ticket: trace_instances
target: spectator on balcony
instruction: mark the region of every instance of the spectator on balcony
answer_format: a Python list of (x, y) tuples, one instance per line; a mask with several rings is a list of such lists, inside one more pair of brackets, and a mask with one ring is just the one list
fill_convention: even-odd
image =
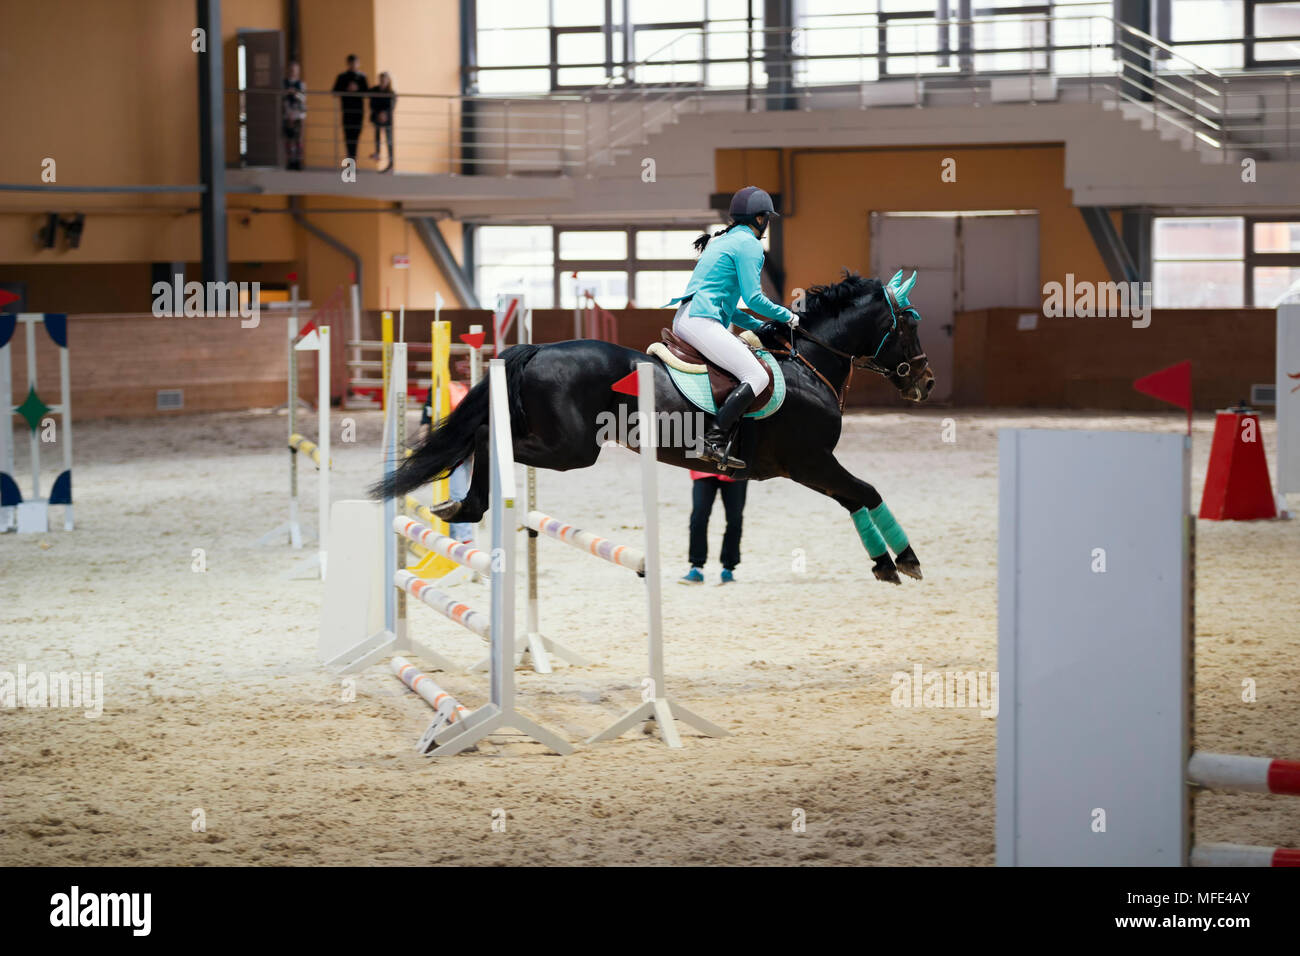
[(380, 171), (386, 173), (393, 171), (394, 159), (393, 136), (393, 113), (396, 97), (390, 74), (386, 71), (380, 73), (377, 85), (370, 89), (370, 117), (375, 133), (375, 150), (370, 158), (376, 161), (380, 160), (381, 132), (386, 135), (388, 154), (388, 165)]
[(307, 108), (304, 83), (301, 78), (300, 64), (291, 61), (284, 81), (283, 114), (283, 133), (286, 149), (287, 168), (291, 170), (301, 170), (303, 154), (303, 129)]
[(358, 145), (364, 120), (366, 94), (368, 90), (368, 82), (366, 76), (359, 71), (359, 58), (354, 54), (347, 56), (347, 70), (337, 76), (331, 91), (337, 94), (355, 94), (340, 96), (342, 122), (348, 157), (355, 162)]

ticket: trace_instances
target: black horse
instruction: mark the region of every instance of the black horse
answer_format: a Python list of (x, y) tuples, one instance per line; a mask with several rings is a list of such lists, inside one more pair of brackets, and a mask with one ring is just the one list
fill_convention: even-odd
[[(897, 571), (921, 579), (920, 561), (873, 486), (849, 473), (832, 454), (842, 430), (842, 395), (854, 368), (866, 368), (885, 376), (909, 401), (924, 401), (935, 383), (917, 335), (919, 315), (906, 302), (906, 285), (899, 289), (898, 276), (888, 285), (847, 272), (842, 282), (808, 289), (791, 353), (790, 327), (769, 322), (758, 334), (764, 345), (777, 354), (788, 386), (783, 406), (768, 419), (742, 421), (735, 448), (748, 467), (730, 474), (752, 481), (784, 476), (833, 498), (849, 511), (874, 561), (875, 578), (901, 584)], [(673, 412), (679, 420), (707, 419), (675, 387), (661, 361), (629, 348), (591, 339), (540, 345), (520, 345), (504, 350), (515, 458), (524, 465), (561, 471), (593, 466), (607, 437), (633, 449), (626, 436), (608, 429), (610, 422), (635, 422), (636, 396), (611, 391), (611, 385), (634, 371), (638, 362), (652, 361), (656, 365), (655, 392), (658, 413)], [(449, 417), (424, 437), (393, 474), (370, 490), (375, 498), (403, 495), (446, 475), (471, 454), (481, 461), (488, 455), (488, 381), (475, 385)], [(475, 467), (467, 498), (435, 504), (434, 512), (447, 521), (477, 522), (488, 508), (489, 469)], [(696, 457), (689, 442), (664, 440), (662, 425), (658, 461), (702, 471), (716, 471), (715, 466)], [(895, 564), (866, 515), (873, 514), (895, 552)]]

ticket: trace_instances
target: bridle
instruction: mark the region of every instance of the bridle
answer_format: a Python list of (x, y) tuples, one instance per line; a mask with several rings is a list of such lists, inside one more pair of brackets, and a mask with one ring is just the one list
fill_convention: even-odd
[[(892, 289), (882, 283), (882, 289), (891, 313), (891, 326), (882, 337), (874, 353), (867, 357), (857, 356), (834, 347), (800, 325), (790, 328), (790, 343), (789, 354), (800, 361), (822, 381), (838, 398), (841, 412), (844, 408), (854, 369), (873, 371), (887, 377), (893, 375), (903, 379), (907, 376), (915, 363), (928, 360), (928, 356), (923, 351), (902, 361), (892, 370), (881, 364), (877, 359), (889, 337), (897, 331), (899, 313), (910, 313), (920, 322), (920, 315), (912, 306), (903, 307), (897, 300)], [(803, 356), (798, 353), (795, 341), (795, 334), (801, 335), (832, 354), (849, 360), (849, 367), (843, 384), (837, 389)]]

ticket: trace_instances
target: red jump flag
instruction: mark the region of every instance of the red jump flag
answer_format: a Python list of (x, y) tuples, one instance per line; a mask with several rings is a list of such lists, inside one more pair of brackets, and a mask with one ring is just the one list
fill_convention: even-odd
[(635, 370), (626, 376), (617, 381), (611, 385), (611, 389), (616, 392), (635, 396), (638, 395), (638, 376)]
[(19, 300), (20, 296), (2, 289), (0, 289), (0, 308), (1, 308)]
[(1188, 359), (1135, 380), (1133, 386), (1137, 391), (1186, 409), (1188, 417), (1188, 434), (1191, 434), (1192, 408), (1191, 363)]
[(477, 333), (462, 333), (459, 337), (462, 342), (475, 349), (481, 348), (486, 336), (485, 332), (481, 331)]

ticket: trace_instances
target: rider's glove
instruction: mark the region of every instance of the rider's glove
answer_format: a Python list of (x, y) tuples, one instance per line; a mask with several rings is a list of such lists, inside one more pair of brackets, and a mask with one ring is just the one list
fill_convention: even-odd
[(793, 329), (798, 327), (799, 323), (799, 318), (797, 314), (792, 313), (788, 322), (789, 327)]

